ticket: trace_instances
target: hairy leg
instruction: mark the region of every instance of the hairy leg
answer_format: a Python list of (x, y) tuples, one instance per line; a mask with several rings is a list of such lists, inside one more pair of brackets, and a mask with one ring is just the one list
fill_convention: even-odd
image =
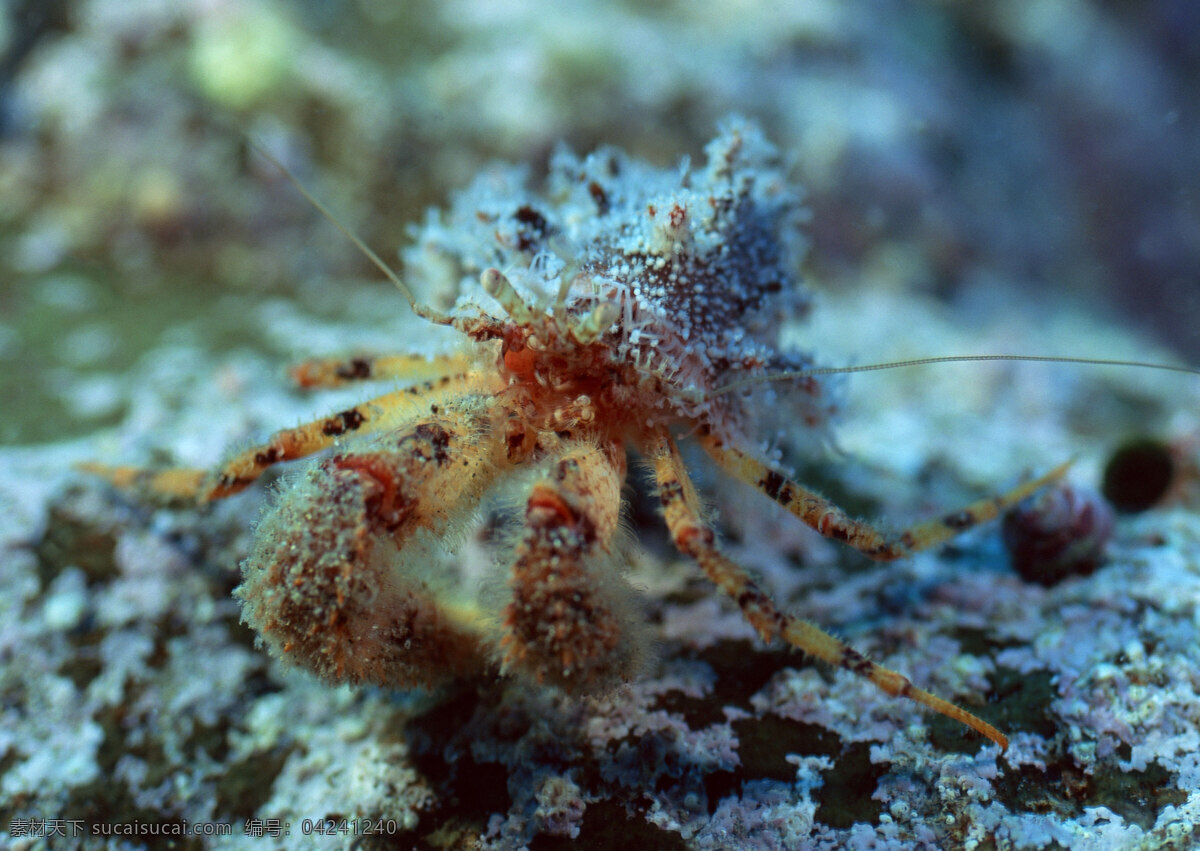
[(527, 498), (523, 533), (516, 550), (510, 581), (513, 596), (504, 613), (505, 668), (519, 670), (571, 691), (586, 691), (630, 677), (639, 663), (641, 643), (636, 639), (639, 627), (625, 598), (627, 592), (608, 551), (619, 521), (620, 491), (626, 470), (623, 448), (616, 444), (604, 447), (571, 442), (553, 455), (546, 477), (536, 482)]
[(245, 489), (273, 465), (302, 458), (330, 448), (346, 435), (367, 434), (395, 427), (401, 415), (411, 413), (420, 405), (427, 406), (461, 391), (468, 380), (464, 375), (448, 375), (435, 380), (394, 391), (321, 419), (276, 432), (264, 442), (239, 453), (216, 469), (177, 468), (158, 470), (127, 466), (110, 466), (91, 462), (78, 465), (82, 471), (101, 476), (119, 488), (134, 491), (146, 498), (171, 501), (202, 502), (225, 498)]
[(996, 728), (957, 706), (915, 686), (904, 676), (874, 663), (858, 652), (813, 624), (790, 616), (778, 610), (769, 596), (744, 570), (721, 552), (712, 531), (701, 518), (698, 499), (673, 439), (664, 431), (647, 453), (653, 460), (656, 481), (667, 525), (677, 548), (697, 561), (709, 579), (733, 600), (765, 642), (781, 637), (790, 645), (835, 667), (850, 671), (869, 680), (889, 695), (907, 697), (972, 728), (1006, 749), (1008, 739)]
[(503, 441), (495, 439), (482, 407), (459, 406), (421, 419), (364, 447), (324, 457), (286, 491), (258, 527), (254, 550), (243, 565), (243, 582), (234, 593), (243, 603), (243, 619), (256, 630), (274, 655), (305, 668), (330, 681), (405, 686), (427, 683), (481, 668), (486, 658), (475, 612), (449, 610), (421, 576), (428, 576), (427, 554), (406, 548), (420, 529), (440, 536), (477, 502), (505, 462)]
[(727, 472), (757, 488), (822, 535), (838, 540), (876, 560), (887, 561), (905, 557), (944, 542), (979, 524), (993, 520), (1009, 508), (1063, 476), (1070, 466), (1068, 462), (1001, 495), (983, 499), (936, 519), (915, 525), (898, 533), (888, 535), (865, 522), (851, 518), (837, 505), (785, 476), (765, 463), (736, 448), (720, 445), (711, 436), (700, 440), (711, 457)]
[(419, 377), (432, 375), (449, 376), (466, 373), (471, 366), (470, 359), (464, 352), (430, 358), (420, 355), (403, 354), (374, 356), (366, 355), (335, 359), (314, 359), (299, 363), (290, 370), (290, 376), (296, 385), (304, 389), (339, 387), (356, 382), (378, 380), (395, 380), (408, 381)]

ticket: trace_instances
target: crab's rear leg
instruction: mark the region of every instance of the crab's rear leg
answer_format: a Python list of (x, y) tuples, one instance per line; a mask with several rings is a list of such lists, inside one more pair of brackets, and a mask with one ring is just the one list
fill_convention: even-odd
[(904, 676), (874, 663), (855, 650), (811, 623), (792, 617), (778, 610), (766, 592), (740, 567), (720, 551), (713, 532), (701, 519), (696, 495), (674, 441), (668, 434), (662, 433), (651, 448), (657, 486), (667, 525), (677, 548), (698, 562), (710, 580), (736, 602), (743, 614), (765, 642), (780, 637), (793, 646), (835, 667), (848, 670), (869, 680), (889, 695), (907, 697), (941, 714), (967, 725), (1007, 750), (1008, 740), (999, 730), (954, 704), (915, 686)]
[(274, 655), (335, 682), (370, 682), (388, 686), (411, 686), (479, 669), (487, 659), (478, 614), (469, 606), (451, 607), (422, 546), (412, 547), (414, 534), (444, 535), (479, 499), (506, 462), (503, 439), (496, 439), (487, 417), (485, 400), (476, 399), (415, 420), (367, 445), (324, 457), (287, 489), (257, 527), (255, 547), (243, 566), (243, 582), (234, 593), (243, 603), (243, 619), (257, 631)]
[(639, 623), (627, 601), (629, 590), (617, 572), (609, 547), (619, 522), (620, 492), (625, 472), (624, 450), (619, 444), (571, 443), (554, 453), (546, 476), (534, 484), (527, 499), (522, 537), (517, 545), (510, 582), (513, 597), (504, 612), (505, 669), (520, 671), (573, 692), (590, 691), (632, 676), (640, 658)]
[(111, 466), (89, 462), (79, 465), (79, 469), (103, 477), (119, 488), (134, 491), (147, 498), (172, 501), (203, 502), (225, 498), (243, 490), (275, 464), (302, 458), (332, 447), (343, 435), (366, 434), (394, 426), (399, 415), (411, 413), (418, 401), (424, 405), (460, 390), (467, 378), (462, 375), (452, 375), (395, 391), (325, 417), (296, 427), (278, 431), (262, 443), (240, 452), (217, 469), (178, 468), (159, 470), (128, 466)]
[(1042, 476), (1023, 483), (1003, 494), (983, 499), (936, 519), (915, 525), (895, 534), (884, 533), (868, 523), (853, 518), (831, 501), (804, 487), (763, 462), (736, 448), (721, 445), (714, 437), (701, 438), (702, 445), (720, 466), (735, 477), (753, 485), (823, 536), (838, 540), (874, 559), (881, 561), (895, 560), (942, 543), (977, 525), (990, 521), (1037, 491), (1062, 477), (1069, 470), (1070, 462), (1061, 464)]
[(295, 365), (290, 371), (290, 377), (297, 386), (307, 389), (339, 387), (356, 382), (380, 380), (399, 380), (406, 381), (425, 376), (454, 376), (466, 373), (471, 365), (469, 356), (464, 353), (453, 353), (428, 358), (422, 355), (406, 354), (380, 355), (364, 355), (342, 358), (308, 360)]

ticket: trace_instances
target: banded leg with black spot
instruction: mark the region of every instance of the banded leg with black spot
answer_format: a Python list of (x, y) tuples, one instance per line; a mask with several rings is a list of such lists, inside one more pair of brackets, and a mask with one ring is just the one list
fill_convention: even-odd
[(697, 561), (709, 579), (733, 600), (764, 641), (769, 642), (778, 637), (794, 647), (830, 665), (847, 670), (867, 679), (889, 695), (906, 697), (978, 731), (1005, 750), (1009, 744), (1007, 738), (993, 726), (954, 704), (915, 686), (904, 676), (877, 664), (813, 624), (793, 617), (777, 609), (770, 597), (742, 568), (722, 553), (711, 530), (700, 517), (699, 503), (673, 438), (664, 431), (647, 453), (653, 460), (655, 477), (667, 525), (677, 549)]

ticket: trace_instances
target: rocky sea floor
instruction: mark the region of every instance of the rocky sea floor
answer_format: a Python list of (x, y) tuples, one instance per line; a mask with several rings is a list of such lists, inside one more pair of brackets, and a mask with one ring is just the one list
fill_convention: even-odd
[[(996, 523), (907, 561), (879, 566), (815, 536), (756, 496), (695, 463), (735, 558), (760, 573), (781, 601), (936, 693), (956, 700), (1008, 732), (1007, 754), (958, 725), (756, 640), (733, 607), (710, 590), (696, 569), (672, 554), (644, 498), (631, 493), (633, 532), (642, 539), (633, 571), (654, 634), (656, 661), (640, 680), (605, 697), (578, 701), (528, 683), (488, 680), (418, 694), (329, 687), (278, 664), (257, 647), (231, 596), (258, 512), (277, 482), (199, 511), (149, 508), (72, 469), (82, 459), (211, 458), (273, 425), (335, 408), (337, 400), (291, 392), (272, 365), (250, 356), (217, 361), (165, 349), (132, 375), (135, 414), (119, 430), (67, 443), (0, 450), (0, 541), (2, 561), (0, 790), (7, 844), (35, 849), (37, 819), (60, 820), (88, 847), (135, 847), (143, 840), (90, 834), (95, 824), (230, 825), (232, 836), (186, 840), (182, 846), (250, 847), (261, 841), (245, 831), (267, 830), (272, 847), (343, 847), (347, 836), (312, 833), (326, 823), (383, 826), (392, 834), (362, 836), (358, 847), (623, 848), (631, 841), (663, 848), (1178, 847), (1194, 840), (1198, 816), (1200, 523), (1188, 504), (1171, 504), (1119, 519), (1101, 568), (1045, 587), (1012, 572)], [(843, 456), (808, 461), (800, 476), (892, 525), (944, 511), (1076, 455), (1071, 483), (1096, 488), (1100, 465), (1135, 425), (1182, 444), (1194, 433), (1195, 383), (1190, 377), (1045, 364), (968, 364), (852, 377), (840, 437)], [(836, 341), (865, 321), (884, 334), (917, 324), (932, 351), (1009, 350), (1012, 318), (975, 324), (927, 305), (876, 295), (822, 304), (807, 335)], [(1106, 340), (1110, 351), (1140, 355), (1136, 339), (1067, 312), (1030, 318), (1029, 330), (1055, 330), (1057, 342)], [(1114, 430), (1098, 434), (1092, 412), (1104, 409)], [(483, 558), (470, 541), (462, 558)]]

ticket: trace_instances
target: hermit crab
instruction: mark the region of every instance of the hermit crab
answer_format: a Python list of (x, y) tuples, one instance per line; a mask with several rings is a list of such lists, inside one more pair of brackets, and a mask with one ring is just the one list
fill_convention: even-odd
[[(213, 470), (88, 466), (119, 486), (203, 503), (237, 494), (275, 464), (317, 455), (261, 520), (237, 591), (244, 617), (272, 653), (329, 681), (405, 687), (478, 672), (498, 663), (503, 672), (582, 694), (602, 690), (637, 674), (644, 633), (619, 563), (622, 495), (631, 458), (647, 470), (671, 539), (736, 606), (765, 642), (780, 641), (970, 726), (1005, 749), (1007, 738), (993, 726), (879, 665), (814, 625), (781, 612), (764, 589), (722, 550), (683, 460), (679, 442), (694, 442), (718, 465), (820, 533), (880, 561), (902, 558), (988, 521), (1062, 474), (1063, 466), (1011, 490), (893, 535), (878, 531), (793, 479), (759, 447), (766, 428), (783, 421), (816, 443), (826, 441), (838, 398), (809, 355), (780, 347), (781, 323), (806, 314), (810, 303), (795, 274), (802, 250), (800, 199), (785, 177), (778, 153), (753, 123), (730, 118), (707, 147), (704, 167), (658, 170), (608, 148), (581, 158), (563, 149), (553, 157), (544, 191), (535, 193), (516, 169), (487, 174), (421, 229), (410, 279), (448, 296), (440, 307), (417, 299), (410, 286), (388, 271), (419, 317), (461, 334), (461, 350), (432, 359), (403, 354), (307, 362), (292, 373), (303, 388), (389, 380), (397, 389), (308, 424), (280, 431)], [(420, 578), (425, 541), (454, 535), (488, 492), (512, 480), (522, 485), (519, 529), (500, 558), (508, 563), (507, 595), (496, 611), (484, 614), (449, 605)], [(415, 383), (412, 378), (433, 369), (439, 377)]]

